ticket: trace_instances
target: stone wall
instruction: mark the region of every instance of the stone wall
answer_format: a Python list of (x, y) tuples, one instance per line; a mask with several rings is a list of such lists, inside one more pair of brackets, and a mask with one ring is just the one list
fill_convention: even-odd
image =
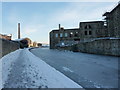
[(91, 53), (98, 54), (111, 55), (116, 56), (120, 56), (120, 39), (100, 39), (102, 40), (97, 40), (90, 42), (81, 43), (77, 45), (78, 51), (82, 52)]
[(17, 50), (15, 49), (19, 49), (20, 46), (19, 43), (7, 40), (3, 39), (0, 39), (0, 58), (5, 55), (11, 52)]
[(58, 47), (55, 49), (64, 50), (68, 50), (78, 52), (90, 53), (95, 54), (109, 55), (116, 56), (120, 56), (120, 39), (103, 39), (99, 40), (95, 40), (90, 42), (85, 42), (77, 44), (72, 46), (64, 47)]

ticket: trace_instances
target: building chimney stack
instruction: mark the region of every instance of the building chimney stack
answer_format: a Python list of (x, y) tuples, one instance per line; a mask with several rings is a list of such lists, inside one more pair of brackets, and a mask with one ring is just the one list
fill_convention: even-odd
[(18, 23), (18, 39), (20, 39), (20, 23)]
[(59, 25), (59, 31), (61, 28), (60, 23)]

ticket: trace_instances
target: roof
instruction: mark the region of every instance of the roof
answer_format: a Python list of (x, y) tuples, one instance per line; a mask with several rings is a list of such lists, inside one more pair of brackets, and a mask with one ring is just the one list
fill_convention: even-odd
[(12, 36), (12, 34), (0, 34), (2, 36)]
[[(61, 31), (64, 30), (64, 31), (69, 30), (78, 30), (80, 28), (74, 28), (70, 29), (62, 29)], [(58, 31), (56, 32), (60, 31), (59, 29), (56, 29), (51, 31), (52, 32)]]
[(22, 38), (13, 40), (14, 41), (20, 41), (28, 39), (31, 40), (28, 38)]
[(103, 21), (89, 21), (85, 22), (79, 22), (82, 23), (94, 23), (105, 22)]
[(104, 16), (108, 15), (110, 12), (106, 12), (102, 15)]

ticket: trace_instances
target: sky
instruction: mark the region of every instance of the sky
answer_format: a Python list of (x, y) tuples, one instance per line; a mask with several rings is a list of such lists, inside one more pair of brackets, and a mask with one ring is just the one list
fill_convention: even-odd
[(0, 33), (5, 34), (12, 34), (12, 40), (17, 39), (17, 24), (20, 23), (21, 25), (21, 38), (29, 37), (32, 41), (36, 41), (42, 43), (49, 43), (49, 32), (55, 29), (58, 29), (58, 24), (61, 24), (62, 27), (67, 28), (78, 28), (79, 26), (79, 22), (88, 21), (92, 21), (103, 20), (103, 19), (102, 15), (107, 11), (109, 11), (113, 9), (116, 6), (117, 2), (2, 2), (1, 4), (0, 2), (0, 6), (2, 6), (2, 10), (0, 8), (0, 10), (2, 13), (2, 15), (0, 15), (0, 20), (2, 16), (2, 26), (0, 24), (0, 28), (2, 27), (2, 29), (0, 32)]

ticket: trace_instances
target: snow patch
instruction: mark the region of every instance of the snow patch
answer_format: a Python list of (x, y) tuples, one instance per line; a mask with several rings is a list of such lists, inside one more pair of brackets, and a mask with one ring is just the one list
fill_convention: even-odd
[(19, 55), (19, 54), (21, 50), (21, 49), (18, 50), (14, 51), (16, 52), (11, 52), (10, 54), (6, 55), (0, 59), (0, 67), (1, 65), (0, 70), (0, 79), (1, 77), (0, 81), (0, 85), (1, 87), (0, 88), (4, 87), (1, 85), (5, 84), (5, 83), (8, 78), (8, 76), (10, 72), (11, 68), (14, 64), (15, 61)]

